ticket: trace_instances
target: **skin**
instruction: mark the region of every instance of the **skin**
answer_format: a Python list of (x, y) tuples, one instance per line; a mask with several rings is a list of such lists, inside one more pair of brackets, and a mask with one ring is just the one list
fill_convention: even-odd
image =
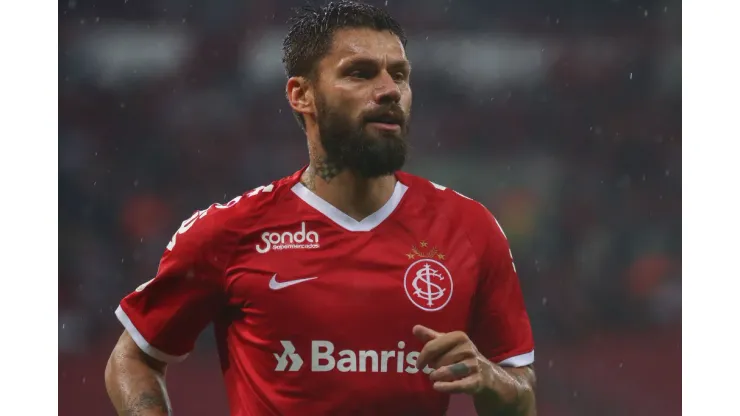
[[(327, 162), (326, 154), (321, 144), (317, 115), (317, 95), (321, 94), (335, 106), (340, 106), (353, 119), (360, 120), (365, 114), (391, 102), (397, 103), (407, 115), (411, 109), (412, 94), (409, 82), (410, 65), (400, 40), (390, 32), (359, 28), (339, 30), (335, 33), (332, 46), (327, 55), (319, 62), (317, 71), (320, 75), (316, 81), (301, 77), (291, 77), (286, 84), (286, 94), (292, 109), (303, 115), (305, 121), (310, 160), (309, 167), (301, 179), (302, 183), (319, 196), (351, 217), (360, 220), (378, 210), (391, 196), (396, 180), (393, 174), (374, 178), (365, 178), (348, 169), (341, 169)], [(385, 140), (380, 127), (369, 124), (364, 127), (369, 135), (375, 135), (377, 140)]]
[(166, 364), (150, 357), (137, 346), (127, 331), (124, 331), (117, 343), (108, 361), (105, 372), (105, 383), (108, 394), (119, 416), (163, 416), (172, 414), (171, 406), (166, 391), (165, 380)]
[(423, 368), (428, 365), (435, 370), (429, 376), (435, 390), (445, 393), (464, 393), (472, 396), (478, 415), (497, 415), (536, 416), (536, 407), (534, 391), (535, 375), (532, 367), (503, 367), (491, 362), (482, 355), (464, 332), (459, 331), (447, 333), (441, 333), (417, 324), (413, 329), (413, 334), (425, 344), (417, 359), (417, 368)]

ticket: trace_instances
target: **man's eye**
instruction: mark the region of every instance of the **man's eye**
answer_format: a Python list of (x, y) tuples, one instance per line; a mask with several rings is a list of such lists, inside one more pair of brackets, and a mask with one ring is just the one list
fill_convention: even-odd
[(371, 78), (372, 74), (368, 71), (362, 70), (353, 70), (355, 71), (351, 71), (350, 76), (354, 78), (367, 79)]

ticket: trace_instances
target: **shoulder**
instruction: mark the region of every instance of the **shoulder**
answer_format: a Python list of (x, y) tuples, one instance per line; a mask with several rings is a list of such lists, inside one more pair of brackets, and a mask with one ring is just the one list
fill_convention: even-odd
[(204, 209), (196, 211), (188, 218), (183, 221), (167, 246), (167, 250), (171, 251), (180, 245), (188, 248), (177, 248), (186, 251), (224, 248), (235, 245), (240, 237), (259, 225), (259, 219), (272, 209), (286, 193), (291, 191), (292, 184), (291, 177), (286, 177), (265, 185), (247, 191), (226, 203), (214, 203)]
[(490, 244), (492, 239), (498, 242), (506, 242), (506, 236), (497, 220), (488, 208), (478, 201), (444, 185), (436, 183), (422, 177), (403, 172), (399, 174), (400, 180), (409, 186), (413, 186), (416, 190), (415, 194), (424, 199), (424, 203), (426, 207), (440, 211), (458, 224), (462, 230), (466, 233), (474, 245), (483, 246)]

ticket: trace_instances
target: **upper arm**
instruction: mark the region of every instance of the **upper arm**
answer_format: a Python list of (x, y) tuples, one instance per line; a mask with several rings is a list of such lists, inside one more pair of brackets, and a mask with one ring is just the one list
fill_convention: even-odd
[(131, 359), (142, 362), (152, 369), (160, 373), (164, 374), (167, 366), (167, 363), (156, 359), (145, 353), (135, 342), (128, 331), (124, 330), (114, 348), (109, 361), (123, 361)]
[(116, 315), (123, 325), (134, 344), (149, 356), (161, 362), (169, 363), (182, 361), (192, 349), (198, 336), (221, 308), (224, 297), (223, 275), (233, 250), (233, 245), (225, 234), (221, 209), (227, 206), (198, 212), (185, 221), (173, 237), (162, 257), (156, 276), (139, 287), (123, 299), (116, 311)]
[(505, 367), (522, 367), (531, 365), (534, 361), (534, 343), (530, 324), (512, 254), (504, 232), (496, 220), (485, 207), (479, 204), (479, 211), (476, 216), (478, 225), (470, 232), (475, 233), (473, 243), (481, 247), (479, 280), (471, 322), (471, 338), (482, 353), (491, 361)]

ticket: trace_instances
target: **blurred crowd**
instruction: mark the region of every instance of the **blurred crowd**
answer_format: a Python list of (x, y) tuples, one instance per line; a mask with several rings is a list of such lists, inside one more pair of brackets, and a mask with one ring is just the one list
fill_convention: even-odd
[[(617, 394), (619, 369), (630, 366), (629, 350), (636, 361), (672, 347), (680, 354), (681, 267), (681, 2), (587, 1), (517, 1), (431, 0), (373, 2), (388, 7), (405, 27), (410, 37), (408, 52), (413, 64), (414, 107), (411, 130), (412, 156), (407, 169), (487, 204), (509, 236), (538, 343), (540, 373), (559, 364), (553, 356), (583, 366), (590, 351), (594, 368), (614, 360), (616, 366), (582, 375), (558, 372), (544, 376), (544, 406), (552, 406), (552, 414), (668, 414), (664, 402), (647, 403), (639, 393), (630, 405), (627, 391)], [(284, 77), (280, 64), (280, 43), (291, 7), (303, 3), (285, 0), (225, 0), (85, 1), (60, 1), (59, 119), (60, 215), (59, 315), (60, 381), (66, 362), (85, 363), (85, 357), (112, 347), (111, 338), (122, 331), (112, 313), (122, 296), (152, 276), (169, 237), (191, 213), (298, 170), (307, 163), (306, 142), (284, 99)], [(602, 393), (588, 381), (613, 379)], [(213, 353), (208, 336), (199, 347), (204, 356)], [(100, 373), (88, 375), (99, 384)]]

